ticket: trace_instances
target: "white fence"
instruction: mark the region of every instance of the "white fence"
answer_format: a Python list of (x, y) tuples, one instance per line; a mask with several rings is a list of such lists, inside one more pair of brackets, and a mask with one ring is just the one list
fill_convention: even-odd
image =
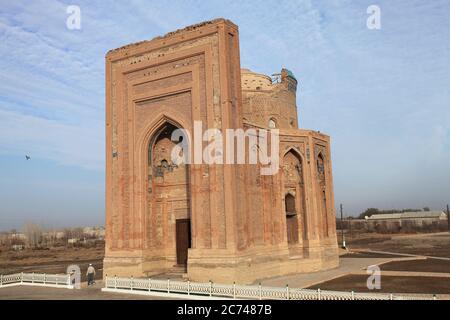
[(15, 273), (17, 274), (0, 275), (0, 288), (5, 287), (21, 285), (48, 286), (46, 287), (61, 287), (71, 289), (75, 288), (71, 283), (70, 275), (62, 274), (53, 274), (31, 273)]
[(304, 289), (285, 287), (272, 287), (257, 285), (250, 285), (246, 286), (233, 284), (234, 285), (220, 284), (211, 282), (207, 283), (200, 283), (196, 282), (152, 279), (109, 277), (106, 276), (105, 282), (105, 286), (101, 291), (142, 294), (147, 295), (177, 297), (192, 299), (249, 299), (294, 300), (433, 300), (437, 297), (429, 295), (410, 296), (375, 293), (363, 293), (332, 291)]

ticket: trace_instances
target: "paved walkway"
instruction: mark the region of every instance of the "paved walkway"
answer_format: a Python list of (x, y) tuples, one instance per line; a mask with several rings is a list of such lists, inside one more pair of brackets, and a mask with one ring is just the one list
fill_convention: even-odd
[(359, 258), (341, 257), (339, 267), (334, 269), (316, 272), (315, 273), (299, 274), (268, 279), (260, 281), (263, 285), (274, 286), (284, 286), (287, 284), (291, 287), (302, 288), (306, 288), (319, 283), (327, 281), (349, 274), (358, 273), (367, 268), (367, 266), (376, 265), (393, 261), (410, 260), (410, 258), (395, 258), (391, 257), (375, 258)]
[(450, 258), (444, 257), (431, 256), (423, 255), (410, 254), (404, 253), (388, 252), (384, 251), (366, 250), (353, 250), (356, 252), (364, 252), (382, 254), (391, 255), (408, 257), (427, 258), (433, 259), (450, 261)]
[[(425, 272), (405, 271), (391, 271), (381, 270), (382, 276), (394, 276), (415, 277), (433, 277), (450, 278), (450, 273), (434, 272)], [(367, 275), (368, 274), (364, 271), (354, 272), (353, 274), (363, 275)]]
[[(375, 265), (380, 265), (394, 261), (402, 261), (432, 258), (430, 259), (450, 260), (450, 258), (418, 255), (398, 253), (382, 251), (362, 250), (356, 250), (353, 252), (370, 253), (387, 255), (391, 255), (394, 257), (384, 257), (366, 258), (350, 257), (340, 256), (340, 266), (334, 269), (305, 274), (298, 274), (268, 279), (261, 281), (262, 285), (275, 286), (285, 286), (287, 283), (290, 287), (305, 288), (324, 282), (350, 274), (367, 275), (366, 270), (368, 266)], [(382, 274), (388, 276), (409, 276), (413, 277), (417, 276), (450, 278), (450, 273), (430, 272), (395, 271), (382, 271)]]

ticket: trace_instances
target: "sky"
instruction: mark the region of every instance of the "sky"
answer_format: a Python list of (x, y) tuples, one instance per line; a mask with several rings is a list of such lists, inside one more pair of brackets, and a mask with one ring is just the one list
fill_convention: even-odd
[[(389, 208), (422, 208), (443, 209), (450, 199), (450, 1), (393, 1), (302, 0), (296, 1), (110, 1), (0, 0), (0, 230), (19, 228), (26, 222), (37, 222), (48, 228), (83, 225), (102, 225), (104, 221), (105, 138), (104, 133), (105, 100), (104, 95), (104, 56), (109, 49), (161, 35), (188, 25), (219, 17), (230, 19), (239, 26), (242, 66), (269, 75), (278, 72), (284, 67), (292, 70), (299, 82), (297, 100), (300, 128), (319, 130), (331, 136), (334, 186), (336, 207), (343, 202), (345, 215), (355, 215), (370, 207)], [(367, 9), (371, 4), (380, 7), (381, 29), (367, 29)], [(69, 5), (78, 5), (81, 13), (80, 29), (68, 29), (66, 23), (69, 15), (66, 10)]]

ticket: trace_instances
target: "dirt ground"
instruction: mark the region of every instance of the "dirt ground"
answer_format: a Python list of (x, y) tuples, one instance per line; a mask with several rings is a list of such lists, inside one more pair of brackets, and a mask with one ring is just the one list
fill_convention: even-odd
[(307, 289), (335, 290), (340, 291), (371, 292), (377, 293), (403, 293), (426, 294), (449, 294), (450, 290), (450, 282), (447, 277), (443, 282), (442, 278), (422, 277), (383, 276), (381, 278), (381, 290), (369, 290), (367, 287), (367, 276), (363, 275), (348, 275), (342, 277), (311, 286)]
[[(395, 261), (384, 264), (380, 266), (381, 271), (404, 271), (425, 272), (429, 272), (450, 273), (450, 260), (430, 259), (419, 259), (417, 260), (399, 261)], [(450, 278), (448, 281), (450, 282)]]
[(357, 236), (346, 240), (348, 248), (352, 250), (357, 249), (368, 249), (376, 251), (384, 251), (398, 253), (412, 254), (450, 258), (450, 235), (447, 231), (442, 233), (428, 234), (398, 235), (390, 235), (369, 233), (367, 234), (361, 234)]
[(20, 272), (30, 272), (54, 274), (61, 274), (66, 273), (67, 267), (74, 264), (80, 267), (82, 274), (82, 281), (85, 281), (85, 273), (90, 262), (96, 270), (96, 279), (101, 279), (103, 270), (104, 246), (100, 245), (88, 248), (60, 247), (53, 248), (46, 250), (37, 250), (27, 249), (20, 251), (16, 251), (4, 250), (0, 251), (0, 274), (8, 274)]

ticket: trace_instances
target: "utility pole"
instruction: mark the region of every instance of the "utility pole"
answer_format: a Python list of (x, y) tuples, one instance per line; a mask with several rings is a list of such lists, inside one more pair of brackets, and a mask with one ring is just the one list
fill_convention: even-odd
[(450, 213), (449, 206), (447, 203), (447, 216), (448, 230), (450, 234)]
[(344, 205), (340, 204), (340, 208), (341, 222), (341, 232), (342, 244), (342, 248), (345, 248), (346, 247), (345, 242), (344, 228), (343, 217), (343, 206)]
[(352, 239), (352, 222), (350, 218), (351, 217), (347, 217), (348, 226), (349, 232), (348, 239)]

